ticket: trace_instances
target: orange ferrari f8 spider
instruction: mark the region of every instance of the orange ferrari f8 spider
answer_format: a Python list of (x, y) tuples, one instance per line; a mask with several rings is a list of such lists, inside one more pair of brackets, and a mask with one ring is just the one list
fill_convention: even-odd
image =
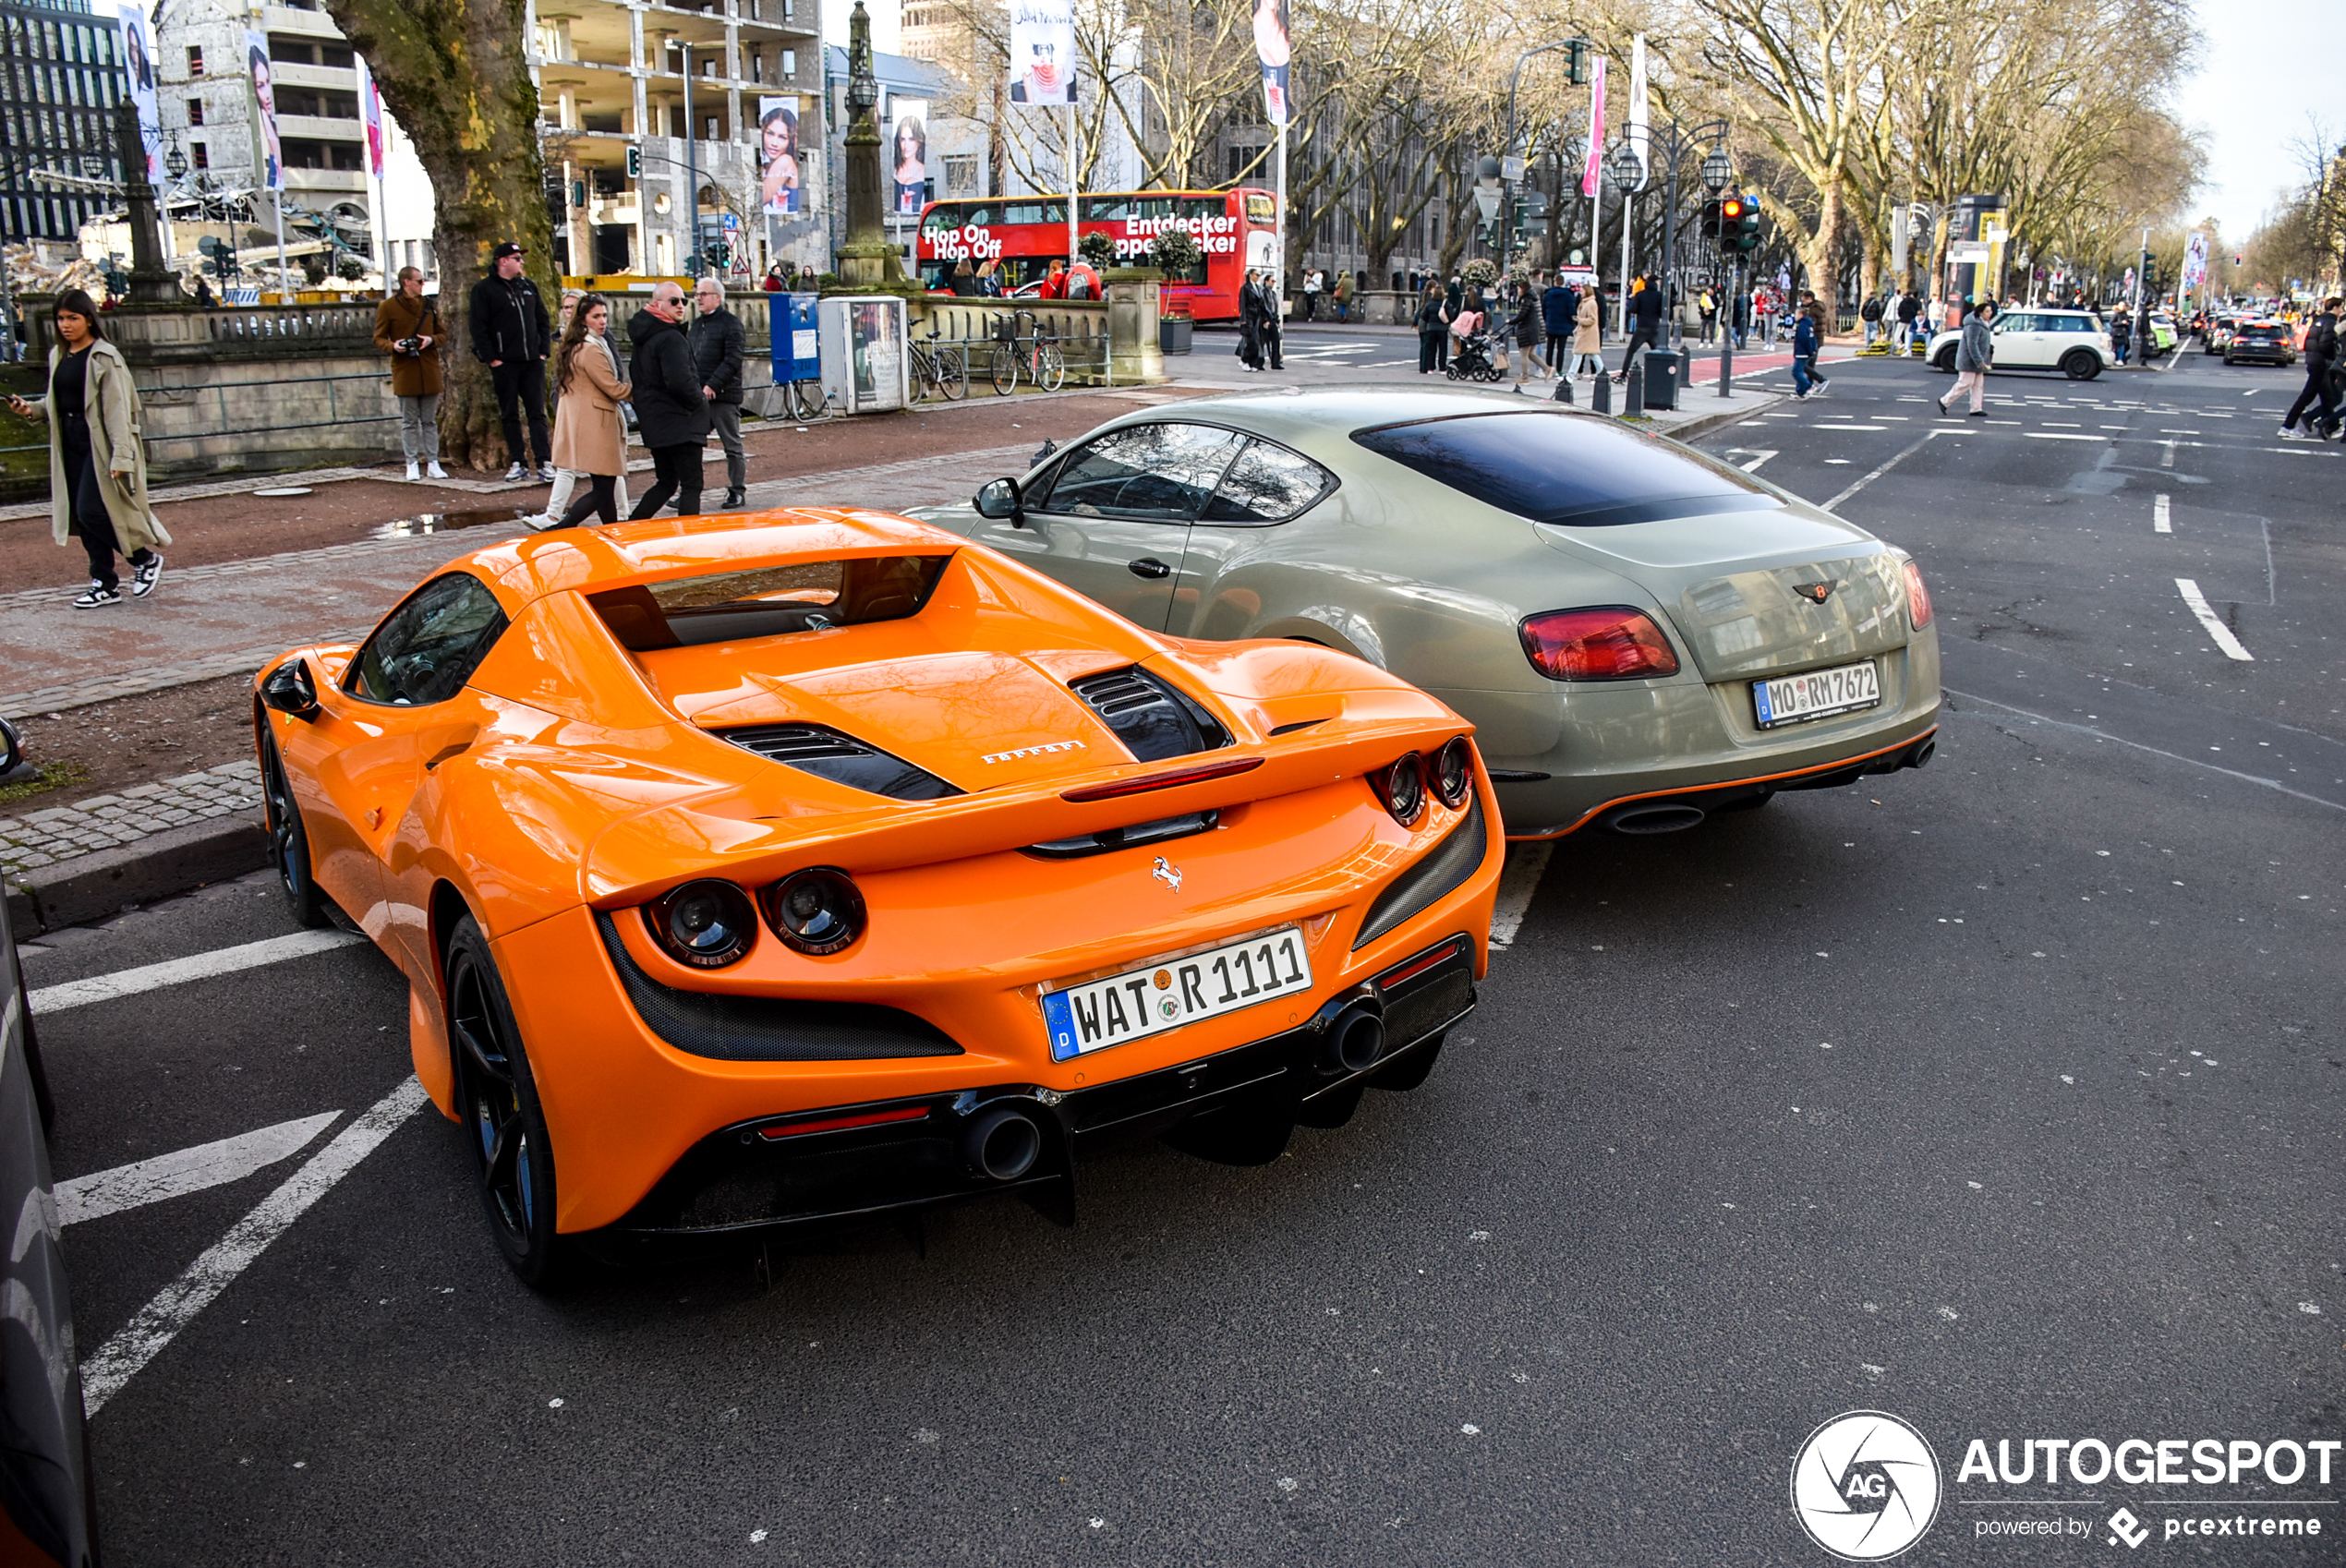
[(619, 1259), (683, 1240), (891, 1219), (942, 1203), (1007, 1191), (1070, 1224), (1077, 1153), (1111, 1135), (1156, 1134), (1194, 1153), (1245, 1164), (1275, 1159), (1296, 1124), (1340, 1126), (1368, 1087), (1413, 1088), (1474, 1000), (1504, 845), (1495, 801), (1463, 720), (1435, 700), (1354, 657), (1296, 642), (1196, 643), (1146, 633), (1003, 555), (892, 515), (845, 510), (647, 522), (512, 541), (451, 562), (391, 611), (362, 645), (295, 649), (258, 677), (255, 724), (277, 867), (296, 920), (355, 922), (409, 978), (415, 1071), (437, 1104), (466, 1129), (492, 1235), (523, 1278), (543, 1284), (574, 1248)]

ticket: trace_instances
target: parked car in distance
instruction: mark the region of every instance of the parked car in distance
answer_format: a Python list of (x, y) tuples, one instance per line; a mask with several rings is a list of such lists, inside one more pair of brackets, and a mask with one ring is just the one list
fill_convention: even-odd
[[(2000, 313), (1993, 322), (1995, 370), (2056, 370), (2074, 380), (2090, 380), (2116, 363), (2116, 351), (2100, 319), (2089, 311), (2062, 308), (2016, 307)], [(1960, 329), (1940, 332), (1932, 341), (1929, 353), (1929, 364), (1944, 373), (1954, 373)]]
[(1938, 641), (1919, 567), (1900, 549), (1716, 458), (1592, 414), (1481, 392), (1359, 389), (1215, 396), (1143, 410), (1107, 422), (1018, 477), (991, 482), (968, 505), (925, 509), (923, 515), (1076, 588), (1150, 631), (1206, 639), (1293, 638), (1353, 653), (1426, 690), (1471, 720), (1513, 838), (1555, 838), (1586, 826), (1643, 834), (1692, 826), (1711, 813), (1765, 805), (1775, 794), (1921, 765), (1932, 755), (1939, 702)]
[(2226, 313), (2212, 317), (2203, 338), (2203, 354), (2212, 356), (2220, 354), (2235, 330), (2239, 318), (2233, 314)]

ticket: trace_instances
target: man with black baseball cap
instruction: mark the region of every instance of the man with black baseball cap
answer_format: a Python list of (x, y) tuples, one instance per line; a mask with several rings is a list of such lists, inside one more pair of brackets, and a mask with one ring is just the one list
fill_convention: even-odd
[[(525, 453), (535, 453), (537, 476), (550, 483), (554, 476), (546, 412), (545, 362), (550, 348), (550, 320), (536, 285), (523, 274), (524, 247), (508, 240), (494, 247), (491, 274), (476, 284), (470, 296), (470, 329), (475, 356), (490, 367), (510, 463), (507, 480), (525, 478), (530, 472)], [(521, 411), (526, 409), (530, 447), (524, 447)]]

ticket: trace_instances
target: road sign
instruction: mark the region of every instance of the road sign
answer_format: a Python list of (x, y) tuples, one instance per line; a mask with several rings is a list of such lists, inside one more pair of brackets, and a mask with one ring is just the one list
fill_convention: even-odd
[(1950, 262), (1961, 264), (1986, 264), (1990, 259), (1990, 245), (1983, 241), (1952, 241), (1947, 247), (1947, 259)]
[(1520, 183), (1526, 176), (1526, 161), (1519, 157), (1508, 157), (1502, 160), (1502, 178), (1508, 183)]

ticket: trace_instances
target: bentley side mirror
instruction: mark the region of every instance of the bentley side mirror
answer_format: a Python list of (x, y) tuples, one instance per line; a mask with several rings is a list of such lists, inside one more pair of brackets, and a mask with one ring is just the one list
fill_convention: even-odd
[(312, 719), (321, 710), (315, 683), (305, 659), (297, 657), (276, 669), (262, 684), (260, 695), (264, 706), (302, 719)]
[(1015, 526), (1025, 526), (1022, 492), (1017, 479), (1006, 477), (991, 481), (980, 488), (973, 499), (973, 505), (980, 515), (990, 520), (1008, 520)]

